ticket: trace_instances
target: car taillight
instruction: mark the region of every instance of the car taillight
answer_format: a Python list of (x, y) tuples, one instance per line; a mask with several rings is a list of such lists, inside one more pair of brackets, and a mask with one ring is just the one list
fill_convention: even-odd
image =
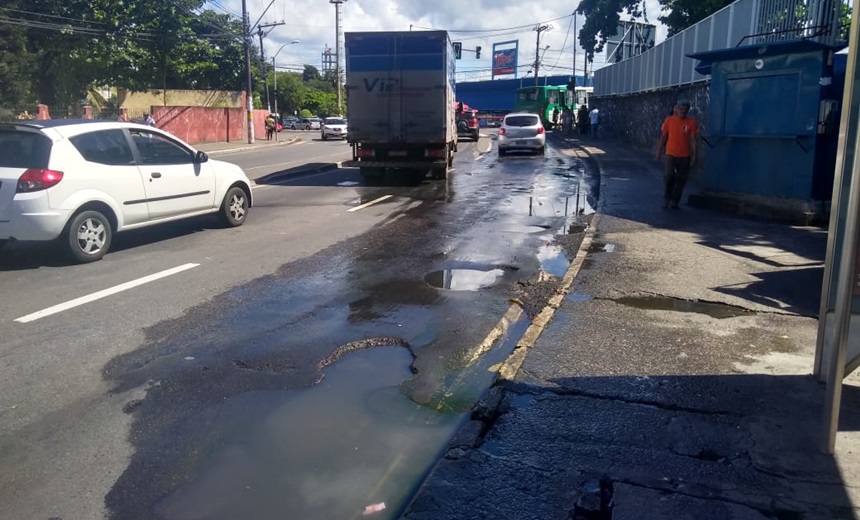
[(28, 169), (20, 177), (17, 184), (17, 193), (24, 193), (38, 191), (47, 189), (59, 183), (63, 177), (63, 172), (43, 169)]
[(506, 129), (504, 128), (500, 128), (500, 132), (499, 130), (500, 135), (506, 135)]
[(373, 149), (358, 149), (357, 152), (357, 157), (362, 158), (374, 157), (375, 153)]
[(543, 126), (539, 126), (537, 132), (538, 135), (546, 133), (545, 132), (545, 130)]

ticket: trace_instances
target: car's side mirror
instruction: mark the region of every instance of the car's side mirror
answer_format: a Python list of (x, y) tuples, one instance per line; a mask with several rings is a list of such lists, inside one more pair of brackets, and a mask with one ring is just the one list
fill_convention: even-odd
[(209, 159), (208, 155), (205, 152), (201, 151), (197, 151), (196, 156), (195, 154), (194, 161), (197, 163), (204, 163), (208, 161)]

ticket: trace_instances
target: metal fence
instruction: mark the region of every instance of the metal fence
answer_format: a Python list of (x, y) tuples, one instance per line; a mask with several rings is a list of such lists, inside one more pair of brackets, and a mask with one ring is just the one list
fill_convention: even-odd
[(851, 0), (739, 0), (734, 3), (639, 55), (616, 64), (596, 70), (594, 74), (594, 96), (602, 96), (628, 94), (687, 84), (708, 79), (694, 71), (698, 61), (690, 58), (688, 54), (735, 47), (801, 39), (811, 40), (835, 46), (848, 44), (846, 26)]

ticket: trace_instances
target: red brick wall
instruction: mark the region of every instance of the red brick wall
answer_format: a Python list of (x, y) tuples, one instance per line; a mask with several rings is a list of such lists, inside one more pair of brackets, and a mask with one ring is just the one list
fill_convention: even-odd
[(269, 112), (266, 110), (254, 110), (253, 113), (254, 120), (255, 138), (258, 139), (265, 139), (265, 120)]
[(245, 110), (241, 109), (170, 106), (152, 106), (152, 116), (156, 122), (156, 126), (173, 134), (189, 144), (195, 144), (211, 142), (240, 141), (245, 138), (244, 129)]

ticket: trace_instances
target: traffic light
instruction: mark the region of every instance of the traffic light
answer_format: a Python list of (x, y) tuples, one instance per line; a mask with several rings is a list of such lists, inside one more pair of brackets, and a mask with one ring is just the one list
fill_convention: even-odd
[(457, 60), (461, 59), (462, 53), (462, 43), (460, 42), (453, 42), (455, 58)]
[(481, 53), (481, 46), (476, 46), (475, 51), (475, 57), (476, 59), (480, 59)]

